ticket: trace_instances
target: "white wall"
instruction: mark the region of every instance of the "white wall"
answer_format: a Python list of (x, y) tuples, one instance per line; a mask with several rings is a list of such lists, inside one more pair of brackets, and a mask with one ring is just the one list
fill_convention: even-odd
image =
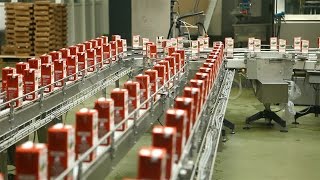
[(69, 0), (68, 2), (68, 43), (69, 45), (82, 42), (104, 34), (109, 34), (109, 0), (79, 0), (79, 3), (74, 3), (73, 5), (73, 0)]
[(170, 27), (170, 0), (132, 0), (132, 33), (137, 34), (155, 41), (156, 36), (164, 36), (166, 37)]

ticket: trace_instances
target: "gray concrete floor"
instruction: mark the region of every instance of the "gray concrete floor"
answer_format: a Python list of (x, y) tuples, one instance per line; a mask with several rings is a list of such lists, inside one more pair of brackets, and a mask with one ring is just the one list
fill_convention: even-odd
[[(265, 120), (254, 122), (250, 130), (242, 130), (245, 118), (263, 109), (263, 107), (255, 97), (251, 89), (244, 89), (240, 97), (234, 100), (230, 100), (227, 109), (226, 118), (230, 120), (236, 124), (236, 135), (228, 135), (228, 141), (222, 145), (222, 151), (218, 153), (215, 168), (214, 179), (221, 180), (291, 180), (299, 180), (304, 179), (315, 180), (320, 179), (320, 174), (318, 170), (320, 159), (320, 119), (310, 115), (300, 118), (300, 125), (297, 126), (289, 124), (288, 133), (281, 133), (277, 124), (272, 128), (265, 126)], [(107, 180), (120, 179), (124, 177), (135, 177), (137, 168), (137, 150), (142, 146), (150, 145), (151, 141), (150, 133), (148, 131), (141, 139), (115, 168), (113, 172), (106, 178)], [(237, 94), (238, 89), (234, 88), (231, 94), (231, 98)], [(281, 116), (281, 112), (277, 113)], [(296, 108), (301, 110), (301, 107)]]

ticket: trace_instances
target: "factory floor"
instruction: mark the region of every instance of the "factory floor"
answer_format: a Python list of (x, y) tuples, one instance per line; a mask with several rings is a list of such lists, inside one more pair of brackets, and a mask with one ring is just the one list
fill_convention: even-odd
[[(320, 118), (315, 118), (313, 114), (299, 118), (300, 125), (296, 126), (290, 123), (288, 126), (289, 133), (283, 133), (279, 131), (280, 128), (276, 125), (272, 128), (265, 126), (265, 120), (254, 122), (250, 130), (242, 130), (245, 118), (263, 109), (262, 105), (254, 96), (252, 89), (243, 89), (241, 95), (236, 100), (229, 100), (226, 117), (228, 119), (236, 124), (236, 134), (227, 136), (228, 141), (222, 145), (218, 154), (215, 166), (215, 171), (213, 179), (220, 180), (297, 180), (305, 179), (312, 180), (320, 180), (320, 172), (318, 171), (320, 159)], [(105, 180), (121, 179), (124, 177), (135, 177), (137, 168), (137, 151), (142, 146), (147, 146), (151, 144), (151, 137), (148, 131), (130, 151), (122, 161), (115, 167), (113, 172)], [(233, 88), (230, 98), (235, 97), (238, 92), (238, 88)], [(295, 109), (300, 109), (303, 107), (298, 107)], [(281, 116), (281, 112), (277, 113)]]
[[(222, 144), (216, 160), (214, 178), (218, 180), (297, 180), (305, 179), (310, 180), (316, 180), (320, 179), (319, 165), (320, 159), (320, 118), (316, 118), (312, 114), (299, 119), (300, 125), (295, 126), (288, 122), (288, 133), (280, 133), (277, 124), (272, 128), (265, 126), (265, 120), (254, 122), (250, 130), (242, 130), (245, 118), (263, 109), (262, 105), (255, 97), (251, 89), (243, 89), (241, 95), (236, 99), (232, 100), (238, 92), (239, 88), (233, 88), (227, 109), (226, 118), (236, 124), (235, 135), (228, 134), (226, 143)], [(117, 179), (121, 180), (125, 177), (133, 178), (136, 177), (137, 165), (137, 152), (140, 147), (145, 146), (149, 146), (151, 142), (150, 132), (146, 132), (145, 134), (114, 169), (112, 173), (104, 179), (109, 180)], [(94, 100), (102, 95), (98, 94), (71, 111), (64, 117), (64, 121), (69, 124), (74, 124), (75, 114), (81, 107), (92, 107)], [(14, 65), (10, 63), (3, 63), (2, 66)], [(108, 93), (114, 87), (109, 87)], [(297, 110), (303, 107), (296, 107)]]

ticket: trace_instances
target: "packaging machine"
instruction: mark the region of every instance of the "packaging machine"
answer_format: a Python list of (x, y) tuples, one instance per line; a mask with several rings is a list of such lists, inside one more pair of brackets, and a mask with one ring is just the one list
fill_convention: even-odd
[[(229, 69), (245, 69), (246, 73), (246, 78), (251, 81), (256, 96), (260, 102), (264, 104), (265, 110), (261, 111), (256, 114), (249, 117), (245, 120), (246, 125), (245, 129), (249, 129), (252, 122), (262, 118), (265, 118), (270, 126), (272, 120), (279, 124), (282, 132), (287, 132), (286, 124), (289, 119), (283, 119), (270, 109), (270, 105), (275, 104), (286, 104), (286, 110), (291, 112), (296, 123), (296, 119), (304, 115), (311, 113), (319, 114), (318, 105), (318, 92), (315, 87), (315, 91), (304, 91), (298, 93), (307, 94), (315, 94), (315, 101), (312, 99), (301, 105), (311, 105), (301, 112), (295, 112), (292, 106), (296, 99), (296, 94), (288, 94), (295, 91), (296, 86), (295, 84), (296, 78), (303, 78), (304, 83), (300, 83), (302, 90), (309, 86), (317, 86), (319, 78), (319, 48), (309, 48), (309, 41), (298, 38), (294, 38), (296, 43), (291, 46), (286, 44), (286, 40), (276, 39), (276, 45), (264, 45), (265, 49), (261, 48), (261, 44), (248, 44), (248, 48), (238, 48), (234, 49), (234, 56), (226, 61), (226, 67)], [(299, 76), (297, 76), (297, 72), (301, 72)], [(276, 47), (270, 49), (267, 47)], [(280, 44), (284, 41), (284, 45)]]

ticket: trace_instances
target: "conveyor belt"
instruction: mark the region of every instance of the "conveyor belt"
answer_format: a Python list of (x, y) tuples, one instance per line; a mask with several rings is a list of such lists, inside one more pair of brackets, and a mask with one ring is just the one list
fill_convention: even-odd
[(33, 102), (24, 102), (23, 107), (6, 109), (0, 112), (0, 152), (6, 149), (20, 140), (34, 132), (54, 119), (62, 115), (103, 89), (117, 81), (122, 77), (133, 71), (131, 67), (126, 67), (123, 61), (120, 60), (94, 72), (75, 82), (68, 84), (61, 88), (56, 90), (49, 94), (41, 93), (39, 99)]

